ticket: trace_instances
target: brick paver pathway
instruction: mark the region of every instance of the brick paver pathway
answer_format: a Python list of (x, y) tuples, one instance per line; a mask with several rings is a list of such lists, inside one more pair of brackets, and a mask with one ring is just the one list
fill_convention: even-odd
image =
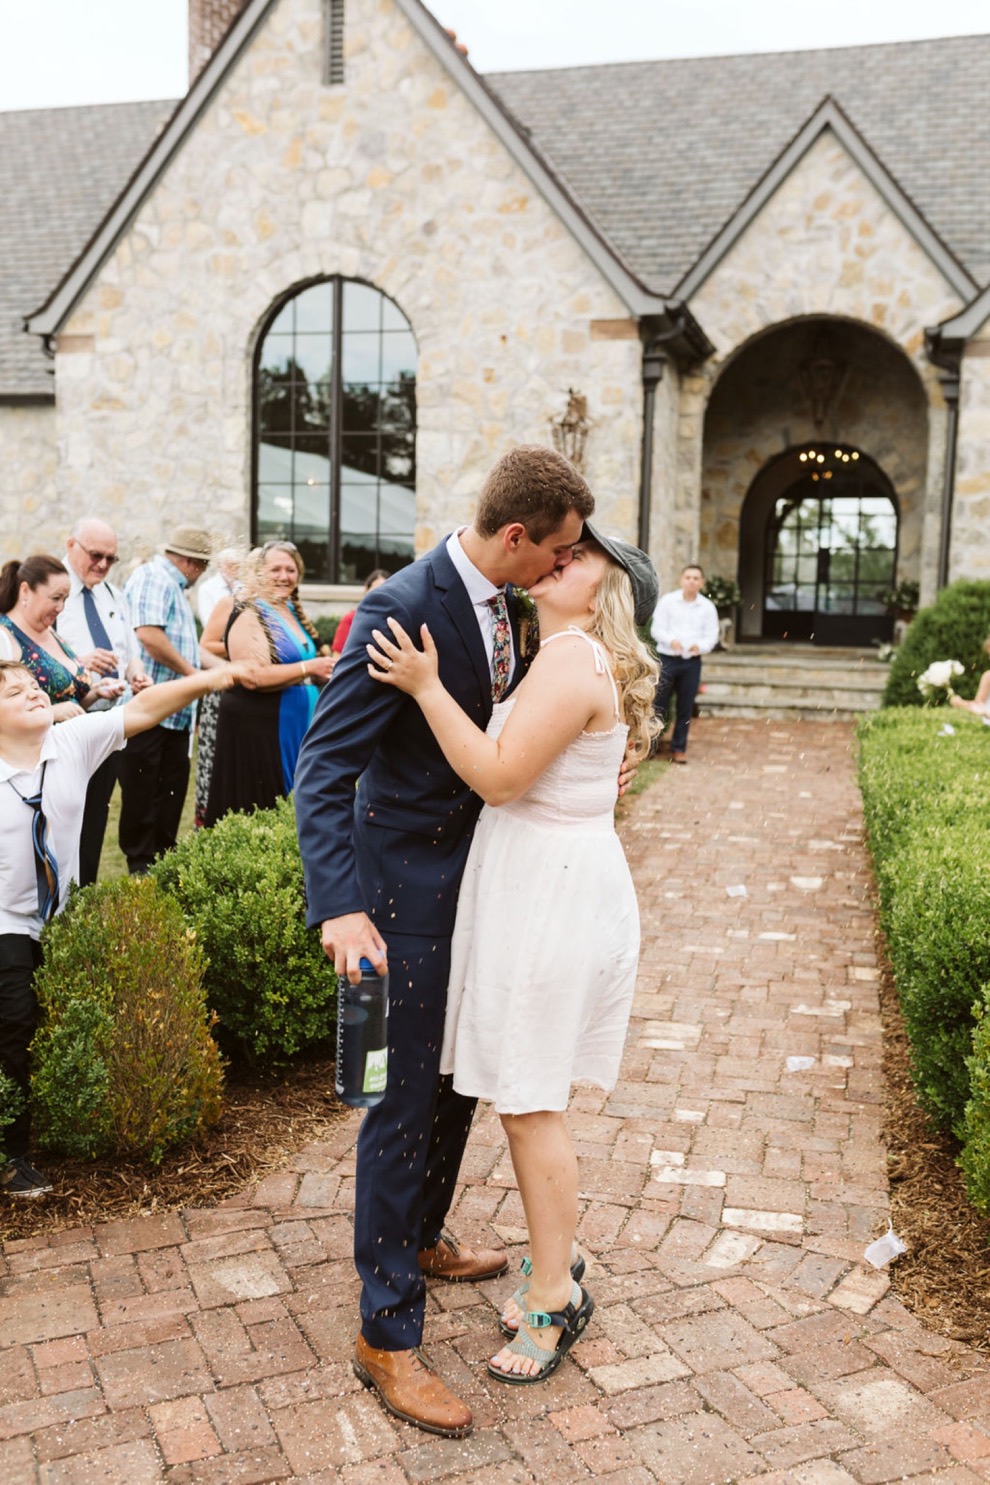
[[(550, 1384), (526, 1390), (486, 1383), (482, 1362), (495, 1343), (493, 1307), (509, 1285), (432, 1287), (427, 1341), (445, 1376), (469, 1397), (478, 1425), (468, 1441), (444, 1442), (388, 1420), (350, 1371), (357, 1293), (349, 1255), (355, 1118), (251, 1193), (219, 1208), (119, 1222), (7, 1245), (0, 1313), (0, 1481), (60, 1485), (303, 1480), (312, 1485), (397, 1485), (428, 1480), (503, 1485), (597, 1479), (616, 1485), (711, 1485), (724, 1481), (824, 1485), (909, 1479), (951, 1485), (990, 1480), (990, 1362), (916, 1324), (861, 1254), (883, 1227), (887, 1205), (880, 1127), (881, 1056), (868, 876), (847, 726), (705, 721), (692, 732), (691, 762), (637, 802), (622, 829), (644, 909), (644, 958), (621, 1083), (610, 1097), (579, 1091), (571, 1120), (582, 1158), (582, 1232), (598, 1307), (589, 1333)], [(521, 1242), (521, 1213), (497, 1120), (481, 1116), (471, 1143), (454, 1227), (461, 1235)]]

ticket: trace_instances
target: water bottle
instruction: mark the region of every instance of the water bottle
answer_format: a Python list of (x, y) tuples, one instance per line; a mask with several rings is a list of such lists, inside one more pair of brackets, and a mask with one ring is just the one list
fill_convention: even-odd
[(352, 1107), (367, 1108), (375, 1106), (383, 1100), (387, 1082), (388, 1032), (388, 974), (379, 975), (369, 960), (361, 958), (362, 980), (352, 985), (344, 975), (338, 975), (336, 1078), (335, 1085), (337, 1097)]

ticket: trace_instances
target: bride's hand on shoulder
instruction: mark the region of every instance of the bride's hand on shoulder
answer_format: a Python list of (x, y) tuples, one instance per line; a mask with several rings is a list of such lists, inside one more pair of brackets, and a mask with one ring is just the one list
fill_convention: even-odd
[(438, 683), (438, 658), (436, 648), (426, 624), (421, 625), (420, 632), (423, 650), (417, 649), (409, 636), (398, 621), (390, 616), (386, 621), (391, 632), (389, 637), (376, 628), (372, 632), (374, 643), (365, 645), (370, 662), (367, 670), (373, 678), (418, 698), (433, 685)]

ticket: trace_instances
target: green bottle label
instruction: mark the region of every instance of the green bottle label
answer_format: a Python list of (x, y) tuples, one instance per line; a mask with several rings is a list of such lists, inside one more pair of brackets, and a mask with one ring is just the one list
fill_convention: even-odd
[(387, 1080), (387, 1047), (379, 1050), (374, 1050), (367, 1053), (365, 1071), (362, 1092), (367, 1093), (381, 1093), (386, 1090)]

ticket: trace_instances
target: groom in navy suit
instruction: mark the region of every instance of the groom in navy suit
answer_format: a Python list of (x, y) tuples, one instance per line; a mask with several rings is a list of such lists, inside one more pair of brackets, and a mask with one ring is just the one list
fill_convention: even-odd
[[(454, 1281), (493, 1278), (508, 1267), (504, 1251), (465, 1249), (443, 1230), (475, 1106), (439, 1074), (452, 933), (459, 887), (481, 801), (451, 770), (413, 698), (369, 678), (365, 645), (391, 614), (414, 637), (426, 621), (437, 646), (442, 683), (481, 728), (486, 728), (493, 707), (493, 651), (500, 649), (498, 691), (504, 683), (505, 640), (496, 633), (505, 585), (526, 586), (569, 560), (595, 502), (587, 484), (567, 460), (543, 446), (519, 446), (499, 460), (484, 483), (474, 520), (363, 599), (332, 681), (323, 692), (301, 751), (295, 778), (295, 803), (306, 882), (309, 924), (321, 926), (324, 952), (355, 983), (362, 956), (390, 974), (389, 1066), (386, 1099), (364, 1116), (358, 1142), (355, 1205), (355, 1261), (362, 1282), (361, 1321), (353, 1368), (389, 1412), (432, 1433), (459, 1438), (471, 1431), (471, 1411), (439, 1377), (421, 1352), (426, 1276)], [(517, 603), (507, 593), (510, 640), (508, 690), (521, 677)]]

